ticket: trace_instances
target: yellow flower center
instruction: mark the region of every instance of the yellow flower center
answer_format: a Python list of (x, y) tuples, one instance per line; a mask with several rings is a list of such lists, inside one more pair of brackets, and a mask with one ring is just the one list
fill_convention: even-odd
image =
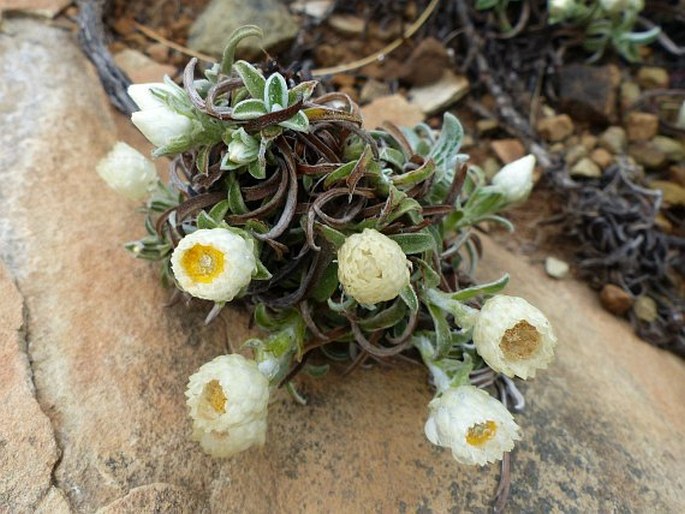
[(521, 320), (511, 328), (505, 331), (499, 345), (505, 357), (510, 360), (521, 360), (530, 358), (536, 352), (539, 347), (541, 342), (541, 338), (540, 334), (536, 328), (525, 320)]
[(225, 407), (227, 399), (220, 384), (217, 380), (212, 380), (204, 386), (203, 396), (209, 405), (218, 413), (222, 414), (226, 412)]
[(466, 436), (466, 441), (469, 445), (479, 447), (483, 445), (494, 437), (497, 431), (497, 426), (495, 422), (488, 419), (486, 422), (475, 424), (468, 429)]
[(205, 283), (210, 283), (224, 271), (224, 253), (214, 247), (197, 244), (184, 253), (181, 260), (181, 264), (185, 272), (194, 282)]

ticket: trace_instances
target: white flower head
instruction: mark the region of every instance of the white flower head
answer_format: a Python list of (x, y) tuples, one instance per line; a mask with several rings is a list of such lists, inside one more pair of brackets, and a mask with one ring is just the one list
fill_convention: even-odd
[(371, 305), (396, 298), (402, 289), (410, 283), (410, 264), (399, 244), (376, 230), (367, 228), (360, 234), (354, 234), (348, 237), (337, 253), (338, 261), (338, 278), (346, 293), (362, 304)]
[(509, 203), (517, 203), (526, 199), (529, 195), (533, 187), (533, 172), (535, 165), (535, 157), (531, 154), (505, 165), (492, 179), (492, 183), (500, 192), (504, 194)]
[(172, 86), (162, 83), (148, 83), (144, 84), (134, 84), (128, 87), (128, 94), (141, 110), (133, 113), (130, 119), (134, 124), (152, 144), (158, 147), (163, 147), (173, 140), (190, 132), (194, 126), (192, 120), (174, 111), (161, 99), (152, 93), (152, 89), (160, 90), (171, 95), (179, 94)]
[(124, 142), (117, 142), (106, 156), (100, 160), (96, 166), (96, 171), (112, 189), (132, 200), (139, 200), (145, 197), (157, 181), (157, 173), (153, 163), (139, 152)]
[(546, 368), (553, 358), (557, 340), (550, 323), (542, 312), (521, 298), (502, 295), (498, 295), (485, 302), (474, 327), (473, 338), (477, 351), (491, 368), (510, 377), (517, 376), (524, 379), (535, 376), (536, 370)]
[(190, 377), (186, 392), (187, 402), (193, 422), (193, 439), (199, 441), (204, 450), (214, 456), (227, 457), (253, 446), (264, 444), (267, 424), (267, 413), (269, 394), (269, 384), (267, 379), (259, 370), (256, 363), (238, 354), (220, 356), (205, 364), (194, 374)]
[(453, 457), (460, 463), (472, 465), (482, 465), (501, 459), (504, 453), (513, 450), (514, 441), (521, 439), (519, 429), (511, 414), (502, 403), (492, 397), (488, 393), (470, 385), (467, 385), (449, 389), (440, 396), (432, 400), (429, 405), (430, 413), (424, 428), (427, 437), (432, 444), (451, 448)]
[(256, 265), (252, 242), (226, 229), (216, 228), (212, 229), (200, 229), (184, 237), (172, 253), (171, 259), (172, 271), (181, 289), (196, 297), (217, 302), (227, 302), (232, 300), (243, 288), (249, 284)]

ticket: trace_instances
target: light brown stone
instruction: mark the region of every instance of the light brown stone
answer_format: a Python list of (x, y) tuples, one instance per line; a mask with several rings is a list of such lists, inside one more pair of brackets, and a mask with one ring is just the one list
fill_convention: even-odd
[(612, 164), (614, 159), (612, 154), (603, 148), (595, 148), (590, 155), (590, 159), (601, 168), (604, 170), (610, 165)]
[(536, 127), (541, 136), (551, 142), (557, 142), (562, 141), (572, 134), (574, 129), (573, 123), (570, 117), (566, 114), (563, 114), (538, 120)]
[(599, 146), (615, 154), (620, 154), (625, 151), (627, 143), (627, 137), (626, 132), (622, 127), (616, 126), (608, 127), (600, 136), (599, 141)]
[(413, 87), (409, 92), (410, 103), (419, 107), (424, 114), (431, 115), (443, 110), (455, 103), (465, 96), (468, 92), (470, 87), (468, 79), (464, 76), (455, 74), (450, 69), (445, 69), (440, 79), (432, 83), (425, 85)]
[(71, 3), (71, 0), (2, 0), (0, 3), (0, 18), (3, 12), (18, 12), (51, 18), (53, 18), (65, 9)]
[(173, 76), (176, 71), (176, 67), (166, 64), (161, 64), (148, 57), (139, 51), (131, 49), (126, 49), (114, 55), (114, 60), (119, 67), (129, 76), (134, 83), (140, 83), (161, 82), (165, 75)]
[(505, 164), (512, 162), (524, 156), (527, 151), (521, 141), (517, 139), (501, 139), (499, 140), (493, 140), (490, 144), (493, 151), (498, 158)]
[(669, 85), (669, 75), (666, 69), (658, 67), (648, 66), (644, 66), (638, 71), (637, 78), (637, 82), (642, 88), (649, 89), (654, 89), (667, 88)]
[(661, 150), (658, 146), (649, 141), (650, 142), (636, 142), (631, 144), (628, 148), (628, 154), (638, 163), (650, 169), (658, 169), (664, 166), (667, 162), (667, 156), (665, 152)]
[(659, 117), (651, 113), (639, 112), (632, 112), (628, 114), (625, 124), (629, 141), (647, 141), (651, 139), (657, 134), (659, 125)]
[[(236, 309), (228, 310), (213, 325), (202, 327), (207, 305), (163, 307), (168, 294), (159, 286), (156, 269), (123, 253), (121, 243), (142, 234), (142, 217), (132, 204), (105, 188), (93, 167), (116, 139), (114, 124), (92, 68), (66, 33), (33, 22), (9, 20), (10, 35), (0, 38), (0, 60), (14, 79), (0, 81), (0, 98), (12, 97), (12, 111), (0, 110), (13, 130), (2, 132), (0, 226), (2, 257), (22, 293), (29, 319), (27, 338), (36, 394), (64, 451), (50, 482), (52, 464), (40, 465), (41, 457), (28, 452), (20, 461), (0, 461), (0, 480), (38, 471), (43, 478), (24, 483), (21, 499), (42, 498), (43, 513), (60, 504), (60, 489), (76, 512), (212, 512), (223, 513), (304, 512), (484, 512), (490, 508), (499, 468), (472, 468), (455, 463), (449, 452), (429, 445), (422, 431), (431, 394), (424, 369), (399, 361), (392, 367), (374, 366), (343, 377), (344, 364), (336, 365), (325, 379), (297, 378), (298, 387), (310, 402), (305, 408), (279, 396), (270, 407), (267, 446), (229, 460), (212, 460), (188, 439), (190, 427), (183, 396), (187, 376), (231, 344), (237, 346), (248, 336), (245, 315)], [(521, 384), (527, 399), (526, 411), (515, 416), (525, 435), (513, 455), (511, 512), (677, 512), (683, 503), (684, 480), (679, 459), (685, 452), (685, 363), (635, 338), (629, 326), (604, 313), (589, 288), (574, 281), (553, 282), (543, 272), (485, 239), (481, 279), (492, 279), (509, 270), (512, 278), (507, 294), (522, 295), (546, 312), (560, 337), (556, 361), (534, 380)], [(40, 416), (26, 416), (27, 427), (12, 433), (9, 445), (39, 437), (48, 420)], [(11, 312), (0, 328), (15, 338), (18, 315), (5, 293), (0, 312)], [(121, 137), (141, 148), (141, 139), (121, 117)], [(25, 115), (35, 107), (35, 98), (43, 99), (40, 117)], [(25, 503), (9, 512), (33, 512), (32, 504)], [(13, 419), (7, 404), (0, 404), (2, 417)], [(37, 408), (29, 397), (16, 408)], [(22, 391), (13, 377), (12, 395)]]
[(631, 295), (620, 287), (613, 284), (605, 284), (602, 289), (599, 297), (603, 307), (613, 314), (620, 315), (625, 314), (633, 305), (634, 301)]
[(381, 126), (384, 121), (389, 121), (400, 126), (413, 126), (423, 121), (424, 116), (421, 110), (416, 106), (409, 103), (404, 96), (398, 94), (382, 97), (376, 99), (369, 104), (363, 107), (361, 111), (364, 121), (364, 126), (368, 131)]
[(570, 171), (571, 176), (577, 177), (598, 178), (602, 176), (602, 171), (598, 165), (590, 159), (586, 157), (584, 157), (574, 164)]

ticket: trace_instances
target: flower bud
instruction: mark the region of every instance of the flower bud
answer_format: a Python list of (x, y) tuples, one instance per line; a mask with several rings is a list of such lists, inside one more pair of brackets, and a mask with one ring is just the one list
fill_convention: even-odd
[(524, 201), (529, 195), (533, 187), (533, 172), (535, 165), (535, 157), (531, 154), (505, 165), (492, 179), (492, 183), (505, 197), (508, 203), (516, 203)]
[(644, 7), (644, 0), (600, 0), (600, 7), (606, 12), (612, 14), (618, 14), (627, 11), (640, 12)]
[(139, 152), (124, 142), (117, 142), (106, 156), (99, 161), (96, 167), (96, 171), (112, 189), (132, 200), (139, 200), (145, 197), (158, 179), (156, 170), (153, 163)]
[(133, 113), (130, 118), (134, 124), (152, 144), (158, 147), (163, 147), (175, 139), (189, 133), (193, 127), (193, 123), (189, 118), (174, 111), (162, 100), (152, 93), (152, 89), (160, 90), (173, 96), (178, 93), (170, 86), (163, 83), (148, 83), (146, 84), (134, 84), (128, 87), (128, 94), (141, 110)]
[(366, 228), (361, 234), (354, 234), (348, 237), (338, 251), (338, 278), (346, 293), (362, 304), (371, 305), (396, 298), (402, 289), (410, 283), (410, 263), (398, 243), (379, 232), (375, 230)]
[(235, 169), (250, 163), (258, 158), (259, 148), (259, 141), (250, 135), (242, 128), (231, 132), (230, 141), (227, 146), (227, 151), (222, 161), (221, 166), (222, 169)]
[(517, 376), (524, 379), (535, 376), (536, 370), (546, 368), (553, 358), (557, 340), (549, 322), (542, 312), (521, 298), (502, 295), (498, 295), (486, 301), (481, 310), (473, 330), (473, 340), (480, 355), (491, 368), (510, 377)]
[(548, 10), (551, 17), (558, 20), (563, 18), (568, 15), (572, 11), (575, 6), (575, 0), (548, 0)]
[(253, 251), (253, 243), (226, 229), (216, 228), (198, 230), (184, 237), (173, 251), (171, 258), (172, 271), (180, 288), (196, 297), (217, 302), (226, 302), (230, 301), (246, 286), (250, 283), (252, 275), (256, 268), (256, 261)]
[(519, 428), (511, 414), (504, 405), (484, 391), (469, 385), (449, 389), (429, 403), (430, 414), (424, 428), (426, 436), (432, 444), (451, 448), (453, 457), (460, 463), (471, 465), (481, 465), (501, 459), (504, 453), (512, 450), (515, 441), (520, 439)]
[(267, 425), (267, 412), (269, 393), (269, 382), (258, 369), (256, 363), (238, 354), (220, 356), (205, 364), (194, 374), (190, 377), (186, 392), (187, 402), (193, 422), (193, 430), (192, 439), (198, 441), (205, 451), (214, 457), (229, 457), (252, 446), (264, 444)]

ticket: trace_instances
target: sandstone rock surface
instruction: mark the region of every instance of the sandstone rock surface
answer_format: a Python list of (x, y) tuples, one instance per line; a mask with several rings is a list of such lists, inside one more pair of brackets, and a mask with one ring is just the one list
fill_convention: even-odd
[(259, 26), (263, 31), (264, 37), (261, 41), (254, 37), (245, 39), (238, 47), (237, 54), (243, 56), (251, 58), (261, 55), (262, 47), (268, 51), (276, 51), (283, 50), (297, 35), (299, 28), (295, 20), (282, 0), (212, 0), (190, 28), (188, 46), (192, 49), (220, 57), (230, 34), (239, 27), (250, 24)]
[[(497, 467), (473, 468), (455, 464), (448, 452), (429, 445), (422, 432), (431, 392), (422, 368), (405, 364), (360, 370), (346, 379), (336, 367), (325, 380), (301, 379), (300, 388), (310, 402), (305, 408), (279, 397), (271, 406), (266, 448), (226, 461), (211, 460), (187, 439), (191, 429), (182, 395), (189, 373), (247, 336), (245, 315), (236, 309), (227, 311), (211, 327), (201, 327), (206, 307), (164, 306), (168, 294), (159, 286), (155, 269), (124, 254), (121, 243), (142, 234), (142, 218), (133, 205), (106, 188), (93, 169), (118, 136), (143, 149), (144, 142), (121, 118), (114, 120), (92, 69), (69, 34), (34, 21), (7, 20), (0, 38), (0, 113), (2, 124), (0, 163), (0, 253), (10, 277), (0, 273), (0, 353), (3, 365), (0, 383), (0, 508), (13, 512), (308, 512), (488, 512), (498, 473)], [(511, 512), (677, 512), (685, 501), (681, 463), (685, 448), (685, 363), (638, 340), (628, 326), (602, 311), (593, 292), (573, 281), (554, 282), (539, 270), (485, 240), (484, 278), (492, 278), (507, 270), (513, 275), (509, 293), (524, 296), (547, 313), (560, 336), (557, 362), (535, 380), (522, 385), (529, 406), (517, 418), (525, 437), (513, 455)], [(26, 312), (24, 344), (17, 332), (22, 325), (22, 297)]]

